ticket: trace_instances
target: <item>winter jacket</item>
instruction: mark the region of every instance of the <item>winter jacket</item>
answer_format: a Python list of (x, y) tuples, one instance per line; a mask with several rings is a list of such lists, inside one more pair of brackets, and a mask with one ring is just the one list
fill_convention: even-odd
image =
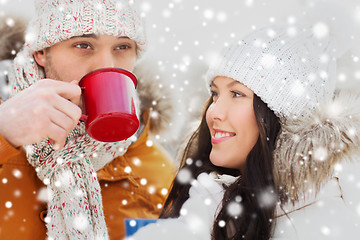
[[(97, 172), (102, 191), (103, 202), (105, 218), (109, 233), (110, 239), (121, 239), (124, 235), (124, 218), (157, 218), (160, 213), (167, 191), (174, 177), (174, 165), (169, 161), (170, 156), (160, 147), (155, 144), (148, 146), (149, 135), (149, 114), (145, 112), (146, 126), (136, 143), (130, 146), (126, 154), (115, 159)], [(23, 148), (16, 149), (11, 146), (0, 136), (0, 214), (0, 239), (46, 239), (46, 228), (44, 220), (47, 208), (46, 199), (46, 188), (38, 178), (34, 169), (27, 161)], [(130, 171), (124, 169), (132, 169)]]
[[(360, 233), (359, 216), (354, 213), (345, 199), (339, 183), (339, 179), (334, 177), (330, 180), (316, 196), (310, 194), (306, 200), (300, 201), (294, 206), (291, 203), (287, 204), (282, 208), (278, 207), (275, 221), (276, 223), (272, 240), (302, 240), (343, 239), (352, 240), (359, 239)], [(217, 179), (212, 175), (208, 175), (202, 172), (193, 183), (189, 191), (189, 199), (183, 204), (180, 217), (175, 219), (161, 219), (156, 222), (141, 228), (133, 235), (128, 239), (135, 240), (164, 240), (168, 239), (177, 240), (185, 239), (190, 240), (209, 240), (213, 222), (221, 204), (224, 191), (222, 184), (228, 182), (222, 175)]]

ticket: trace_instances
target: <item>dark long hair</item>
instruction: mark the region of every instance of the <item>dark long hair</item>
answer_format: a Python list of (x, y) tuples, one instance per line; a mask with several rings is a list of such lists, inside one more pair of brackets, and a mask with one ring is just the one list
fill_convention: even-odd
[[(255, 145), (247, 157), (245, 171), (234, 183), (227, 187), (222, 201), (222, 207), (214, 222), (213, 226), (212, 239), (247, 239), (256, 240), (269, 239), (273, 231), (275, 210), (278, 199), (278, 195), (274, 186), (273, 171), (273, 160), (272, 153), (274, 149), (276, 138), (280, 129), (279, 119), (275, 115), (260, 98), (254, 95), (253, 105), (256, 119), (259, 130), (259, 137)], [(189, 169), (193, 175), (193, 178), (197, 178), (200, 173), (205, 172), (209, 173), (215, 171), (221, 174), (227, 174), (235, 176), (240, 176), (240, 171), (235, 169), (230, 169), (216, 166), (211, 163), (209, 157), (212, 147), (210, 140), (210, 133), (206, 123), (206, 112), (212, 101), (211, 97), (207, 103), (199, 127), (193, 134), (187, 144), (182, 156), (180, 169)], [(175, 179), (161, 215), (162, 218), (174, 217), (178, 217), (182, 205), (189, 197), (188, 193), (191, 184), (182, 184)], [(240, 215), (234, 217), (228, 210), (229, 205), (234, 202), (241, 204), (242, 210)], [(220, 221), (225, 222), (225, 226), (219, 224)], [(194, 161), (185, 161), (190, 158)]]

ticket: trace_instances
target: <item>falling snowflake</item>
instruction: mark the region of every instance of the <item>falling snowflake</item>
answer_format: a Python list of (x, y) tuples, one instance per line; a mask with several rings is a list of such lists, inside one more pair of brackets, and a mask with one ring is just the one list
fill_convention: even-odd
[(263, 54), (262, 58), (261, 59), (260, 64), (261, 64), (263, 68), (268, 69), (272, 68), (275, 65), (276, 61), (276, 56), (275, 56), (271, 54)]
[(125, 166), (124, 172), (126, 173), (130, 173), (132, 171), (131, 167), (127, 166), (126, 168)]
[(287, 28), (287, 33), (289, 36), (290, 37), (295, 37), (297, 35), (298, 31), (296, 27), (290, 26), (292, 27)]
[(186, 216), (188, 214), (188, 210), (185, 208), (181, 208), (180, 213), (181, 216)]
[(329, 61), (329, 55), (324, 53), (324, 55), (323, 53), (320, 57), (320, 62), (324, 64), (328, 63)]
[(164, 11), (163, 9), (162, 16), (165, 18), (170, 18), (172, 13), (171, 12), (170, 10), (166, 9)]
[(205, 18), (209, 20), (213, 19), (214, 15), (215, 15), (214, 11), (210, 9), (206, 9), (203, 14)]
[(319, 23), (314, 24), (313, 29), (312, 28), (313, 32), (313, 33), (316, 38), (321, 39), (327, 37), (329, 34), (329, 28), (327, 24), (322, 22), (317, 22)]
[(87, 217), (81, 214), (81, 215), (74, 218), (73, 222), (74, 228), (75, 228), (81, 231), (85, 230), (89, 225), (89, 221), (88, 221)]
[(218, 21), (223, 23), (224, 21), (225, 23), (228, 17), (226, 13), (224, 12), (219, 12), (216, 17)]
[(269, 29), (265, 32), (267, 32), (267, 34), (270, 38), (274, 38), (276, 36), (276, 32), (272, 29)]
[(209, 198), (207, 198), (204, 200), (204, 204), (208, 206), (210, 206), (212, 202), (213, 201)]
[(339, 82), (345, 82), (347, 79), (347, 75), (344, 73), (340, 73), (339, 72), (338, 77)]
[(22, 176), (21, 170), (20, 172), (18, 169), (14, 169), (12, 173), (13, 173), (13, 175), (17, 178), (21, 178)]
[(326, 148), (324, 147), (320, 147), (316, 149), (313, 154), (314, 159), (318, 161), (325, 161), (328, 157), (328, 152)]
[(8, 201), (5, 203), (5, 207), (7, 208), (11, 208), (12, 206), (12, 202)]
[(161, 194), (165, 196), (166, 195), (168, 194), (168, 189), (164, 188), (161, 190)]
[(50, 179), (46, 178), (43, 180), (43, 182), (45, 185), (49, 185), (50, 183)]
[(289, 16), (287, 19), (288, 24), (290, 24), (291, 25), (296, 23), (296, 18), (293, 16)]
[(9, 27), (13, 27), (15, 24), (15, 22), (13, 18), (8, 18), (6, 19), (6, 23)]
[(148, 2), (143, 2), (141, 5), (141, 10), (145, 12), (149, 12), (151, 9), (151, 4)]
[(243, 209), (242, 205), (240, 203), (236, 202), (232, 202), (228, 204), (227, 209), (227, 213), (231, 216), (236, 217), (240, 215), (242, 213)]
[(220, 220), (218, 224), (220, 228), (221, 227), (222, 228), (226, 226), (226, 222), (224, 220)]
[(140, 180), (140, 184), (144, 186), (147, 184), (147, 179), (144, 178)]
[(189, 158), (186, 159), (186, 164), (189, 165), (191, 165), (193, 163), (193, 159)]
[(245, 6), (250, 7), (252, 7), (254, 4), (254, 0), (245, 0)]
[(151, 147), (153, 146), (153, 141), (149, 140), (146, 141), (146, 146)]
[(266, 208), (271, 207), (275, 204), (276, 200), (276, 196), (272, 188), (269, 188), (257, 195), (260, 207)]
[(153, 186), (149, 186), (148, 189), (149, 194), (154, 194), (156, 192), (156, 188)]
[(134, 157), (132, 161), (135, 166), (140, 166), (141, 164), (141, 160), (139, 158), (135, 157)]
[(177, 177), (176, 178), (178, 182), (182, 184), (186, 184), (190, 182), (192, 178), (192, 174), (190, 170), (185, 168), (184, 168), (182, 169), (181, 169), (177, 175)]
[(129, 224), (131, 227), (135, 227), (137, 224), (138, 223), (134, 220), (130, 220)]
[(326, 236), (329, 236), (331, 233), (331, 229), (329, 227), (325, 226), (324, 226), (322, 227), (321, 228), (321, 233)]
[(303, 95), (305, 91), (305, 89), (303, 85), (298, 81), (296, 81), (296, 82), (292, 84), (291, 88), (291, 92), (294, 96), (299, 97)]

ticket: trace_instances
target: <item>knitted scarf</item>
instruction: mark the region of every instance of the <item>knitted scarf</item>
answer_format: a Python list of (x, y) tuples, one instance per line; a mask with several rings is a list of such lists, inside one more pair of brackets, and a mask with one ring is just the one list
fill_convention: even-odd
[[(114, 143), (106, 143), (97, 141), (93, 139), (85, 132), (85, 123), (80, 121), (67, 138), (65, 146), (59, 151), (54, 150), (48, 139), (43, 140), (39, 143), (25, 146), (28, 161), (35, 169), (40, 180), (42, 180), (47, 187), (48, 191), (48, 214), (45, 220), (47, 225), (49, 239), (109, 239), (104, 218), (100, 185), (97, 178), (96, 171), (100, 169), (113, 159), (124, 154), (132, 141), (128, 140)], [(34, 61), (31, 50), (26, 45), (24, 50), (19, 53), (9, 74), (9, 79), (13, 95), (33, 84), (40, 79), (44, 78), (44, 74)]]

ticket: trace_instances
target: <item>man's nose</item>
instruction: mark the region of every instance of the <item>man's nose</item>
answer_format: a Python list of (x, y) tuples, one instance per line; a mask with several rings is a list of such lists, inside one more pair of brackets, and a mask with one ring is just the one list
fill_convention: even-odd
[(91, 71), (98, 70), (96, 69), (104, 68), (115, 67), (115, 60), (113, 54), (108, 50), (101, 50), (103, 51), (99, 51), (96, 55), (93, 62)]

